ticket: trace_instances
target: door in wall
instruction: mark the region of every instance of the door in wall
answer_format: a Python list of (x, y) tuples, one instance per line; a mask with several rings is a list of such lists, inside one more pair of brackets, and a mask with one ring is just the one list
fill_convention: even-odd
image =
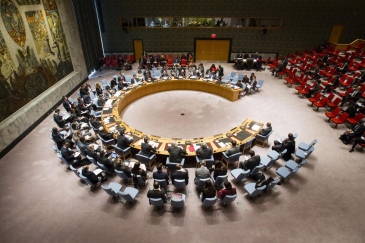
[(329, 40), (329, 42), (333, 43), (338, 44), (341, 36), (343, 32), (344, 26), (345, 25), (338, 25), (333, 25), (331, 33)]
[(143, 40), (141, 39), (134, 39), (133, 42), (134, 52), (135, 60), (137, 63), (142, 55), (143, 57)]
[(196, 56), (195, 60), (204, 61), (217, 61), (228, 62), (229, 60), (230, 51), (231, 47), (231, 39), (195, 39), (195, 52)]

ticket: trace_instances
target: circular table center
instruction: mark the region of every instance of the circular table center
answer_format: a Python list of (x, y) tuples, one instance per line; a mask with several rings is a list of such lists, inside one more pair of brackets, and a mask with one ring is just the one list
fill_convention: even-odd
[(193, 138), (208, 137), (228, 131), (242, 122), (242, 118), (235, 115), (231, 106), (240, 105), (236, 102), (232, 102), (221, 97), (208, 93), (196, 91), (167, 91), (146, 96), (134, 102), (125, 109), (121, 115), (122, 119), (133, 128), (148, 134), (171, 138)]

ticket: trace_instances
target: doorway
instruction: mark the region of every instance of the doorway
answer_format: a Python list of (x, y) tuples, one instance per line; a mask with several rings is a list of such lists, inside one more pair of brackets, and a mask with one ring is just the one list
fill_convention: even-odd
[(138, 62), (141, 56), (142, 58), (143, 54), (143, 40), (141, 39), (134, 39), (133, 41), (133, 45), (134, 51), (135, 61)]
[(329, 40), (329, 42), (336, 44), (338, 44), (342, 34), (345, 26), (340, 24), (338, 25), (333, 25), (331, 33)]
[(204, 61), (217, 61), (228, 62), (229, 60), (230, 53), (231, 49), (231, 40), (233, 39), (195, 39), (195, 60)]

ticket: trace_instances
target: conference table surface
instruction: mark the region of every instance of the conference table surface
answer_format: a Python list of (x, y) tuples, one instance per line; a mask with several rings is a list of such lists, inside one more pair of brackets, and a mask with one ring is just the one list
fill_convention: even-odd
[(230, 146), (231, 141), (234, 140), (240, 145), (244, 144), (256, 136), (263, 127), (263, 123), (247, 118), (239, 125), (224, 133), (213, 135), (209, 137), (193, 138), (186, 139), (184, 138), (166, 138), (151, 134), (147, 134), (132, 127), (121, 119), (120, 115), (126, 107), (136, 100), (148, 95), (160, 92), (176, 90), (193, 90), (216, 94), (229, 100), (233, 101), (238, 100), (238, 96), (241, 89), (236, 89), (226, 85), (221, 85), (201, 80), (162, 80), (158, 82), (148, 83), (146, 82), (127, 91), (118, 91), (115, 96), (108, 100), (103, 108), (101, 118), (104, 128), (109, 132), (113, 132), (116, 138), (120, 130), (125, 129), (125, 133), (133, 139), (131, 147), (140, 150), (145, 135), (149, 137), (151, 145), (156, 147), (157, 154), (169, 155), (167, 150), (173, 141), (187, 151), (187, 156), (196, 156), (196, 149), (200, 147), (200, 144), (205, 143), (213, 150), (213, 153), (219, 153), (227, 150)]

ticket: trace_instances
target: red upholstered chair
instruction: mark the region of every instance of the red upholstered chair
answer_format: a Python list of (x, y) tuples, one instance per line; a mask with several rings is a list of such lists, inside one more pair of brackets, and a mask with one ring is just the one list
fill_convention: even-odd
[(360, 63), (360, 66), (363, 68), (365, 68), (365, 59), (364, 57)]
[(352, 46), (350, 45), (348, 45), (345, 50), (341, 51), (345, 53), (346, 53), (351, 50)]
[(167, 64), (168, 67), (171, 68), (172, 68), (173, 64), (173, 62), (172, 58), (169, 58)]
[(270, 63), (271, 57), (270, 55), (266, 60), (263, 61), (263, 64), (268, 65)]
[(311, 87), (312, 86), (307, 85), (309, 86), (307, 86), (303, 89), (298, 91), (299, 93), (300, 94), (304, 96), (306, 96), (308, 94)]
[(328, 120), (329, 122), (331, 118), (333, 118), (337, 117), (340, 112), (341, 112), (341, 108), (340, 107), (336, 107), (333, 111), (329, 111), (325, 112), (325, 115), (329, 118)]
[(347, 76), (345, 81), (341, 82), (341, 79), (339, 85), (342, 86), (346, 88), (350, 87), (352, 84), (354, 80), (354, 78), (352, 77)]
[(182, 59), (181, 62), (181, 67), (186, 67), (186, 59)]
[(293, 66), (294, 65), (298, 64), (299, 61), (298, 58), (294, 58), (290, 60), (289, 59), (289, 64), (290, 62)]
[(111, 61), (111, 67), (116, 68), (117, 66), (117, 59), (116, 58), (112, 58)]
[(308, 98), (308, 101), (311, 102), (311, 105), (312, 107), (314, 102), (318, 102), (320, 100), (321, 96), (320, 92), (319, 94), (318, 92), (314, 97)]
[(295, 87), (295, 88), (298, 92), (297, 95), (298, 93), (299, 95), (299, 91), (304, 89), (306, 84), (307, 83), (302, 83), (302, 84)]
[(327, 86), (325, 85), (331, 84), (332, 84), (332, 83), (334, 80), (334, 76), (330, 77), (327, 81), (323, 81), (322, 80), (321, 85)]
[(329, 109), (331, 110), (336, 107), (338, 107), (338, 106), (342, 100), (342, 98), (341, 100), (338, 96), (333, 102), (327, 102), (327, 107), (331, 108)]
[(105, 61), (105, 66), (108, 70), (110, 68), (111, 64), (111, 59), (110, 58), (106, 58)]
[(354, 47), (355, 50), (358, 51), (362, 49), (364, 45), (365, 42), (360, 42), (357, 47)]
[(352, 93), (354, 89), (352, 88), (348, 88), (345, 92), (341, 92), (338, 94), (342, 97), (345, 97), (347, 94)]
[(319, 101), (313, 103), (314, 106), (317, 107), (316, 111), (318, 111), (320, 107), (325, 107), (327, 103), (328, 99), (326, 97), (322, 97)]
[(332, 102), (332, 101), (335, 95), (332, 93), (327, 96), (327, 101), (328, 99), (327, 104), (328, 102)]
[(347, 118), (346, 121), (347, 122), (353, 125), (360, 121), (360, 120), (364, 118), (364, 114), (360, 113), (359, 113), (353, 118)]
[(130, 64), (133, 64), (135, 62), (135, 58), (133, 54), (129, 55), (129, 60)]
[(336, 129), (338, 125), (339, 124), (344, 124), (344, 123), (348, 117), (349, 115), (345, 112), (344, 112), (339, 116), (341, 117), (335, 118), (331, 118), (331, 120), (335, 125)]

